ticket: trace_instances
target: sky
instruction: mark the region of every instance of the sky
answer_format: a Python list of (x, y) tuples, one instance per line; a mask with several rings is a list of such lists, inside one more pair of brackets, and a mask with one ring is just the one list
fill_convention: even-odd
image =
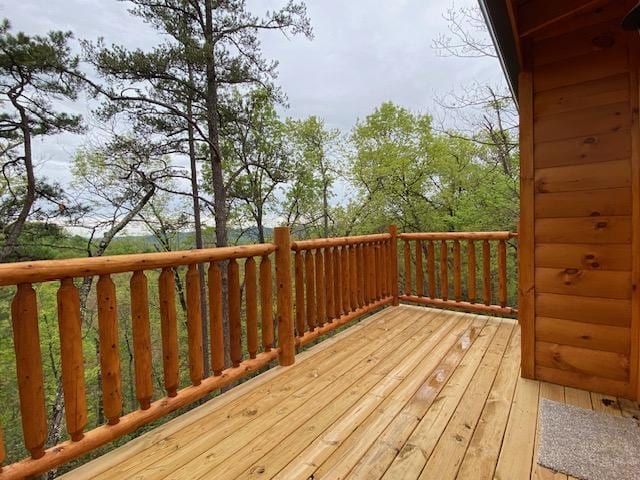
[[(440, 57), (432, 46), (433, 40), (446, 31), (447, 26), (442, 14), (453, 5), (451, 0), (307, 0), (306, 4), (314, 32), (313, 41), (302, 37), (286, 37), (278, 32), (268, 32), (262, 36), (264, 57), (280, 61), (277, 83), (288, 97), (289, 108), (283, 111), (284, 115), (299, 118), (314, 115), (323, 118), (328, 126), (348, 132), (358, 119), (363, 119), (383, 102), (389, 100), (415, 111), (434, 113), (434, 98), (444, 95), (453, 88), (460, 89), (477, 79), (500, 83), (503, 74), (496, 59), (464, 59)], [(150, 48), (160, 39), (154, 31), (127, 12), (128, 3), (114, 0), (0, 0), (0, 17), (8, 17), (15, 31), (23, 31), (30, 34), (45, 33), (52, 29), (72, 31), (76, 40), (104, 38), (107, 44), (119, 44), (132, 48)], [(35, 156), (39, 165), (39, 174), (66, 184), (70, 178), (69, 165), (76, 149), (86, 143), (93, 133), (91, 129), (85, 136), (65, 134), (35, 144)], [(248, 0), (247, 4), (256, 14), (283, 5), (285, 0)], [(455, 6), (473, 5), (477, 0), (456, 0)], [(85, 114), (91, 105), (82, 104), (71, 107)]]

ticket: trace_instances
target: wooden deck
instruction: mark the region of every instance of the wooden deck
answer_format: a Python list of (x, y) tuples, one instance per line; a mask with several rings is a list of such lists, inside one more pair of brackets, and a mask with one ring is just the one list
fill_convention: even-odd
[(195, 479), (267, 478), (290, 479), (371, 479), (458, 478), (481, 479), (568, 478), (536, 467), (534, 459), (538, 398), (547, 397), (589, 408), (604, 410), (616, 415), (637, 413), (633, 404), (579, 390), (519, 378), (520, 334), (517, 324), (512, 320), (407, 306), (386, 309), (298, 356), (294, 367), (278, 367), (247, 382), (67, 475), (74, 479), (150, 478)]

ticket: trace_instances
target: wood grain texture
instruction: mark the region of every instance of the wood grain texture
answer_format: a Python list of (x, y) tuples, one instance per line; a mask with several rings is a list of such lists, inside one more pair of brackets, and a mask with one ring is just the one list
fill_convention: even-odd
[(119, 351), (118, 320), (115, 284), (109, 275), (104, 275), (99, 278), (97, 285), (98, 321), (99, 331), (100, 361), (103, 403), (104, 414), (110, 425), (117, 424), (122, 411), (121, 376)]
[(149, 409), (153, 393), (151, 342), (149, 314), (148, 281), (143, 271), (139, 270), (132, 275), (130, 282), (132, 329), (134, 358), (136, 397), (142, 410)]
[[(201, 383), (204, 371), (203, 360), (203, 350), (202, 321), (200, 295), (200, 279), (198, 270), (196, 265), (189, 265), (186, 275), (187, 319), (187, 331), (189, 374), (192, 385), (197, 386)], [(230, 298), (233, 288), (231, 266), (229, 269)], [(233, 263), (237, 266), (237, 262), (232, 260)], [(230, 324), (231, 322), (231, 311), (230, 313)]]
[(210, 338), (211, 369), (215, 376), (220, 376), (225, 367), (224, 348), (225, 343), (223, 327), (223, 309), (222, 286), (222, 273), (218, 262), (212, 262), (209, 267), (208, 272), (208, 282), (210, 333)]
[(87, 413), (84, 366), (82, 343), (80, 300), (79, 292), (71, 278), (61, 280), (57, 295), (58, 320), (62, 369), (62, 378), (65, 407), (66, 428), (72, 440), (76, 441), (82, 438), (87, 421)]
[(536, 264), (540, 267), (581, 269), (588, 270), (612, 270), (629, 271), (631, 267), (631, 252), (628, 245), (622, 244), (554, 244), (538, 243), (535, 249)]
[[(159, 277), (159, 296), (160, 318), (162, 349), (163, 373), (164, 386), (168, 397), (176, 397), (179, 382), (179, 367), (177, 330), (176, 307), (176, 298), (174, 272), (171, 268), (164, 268)], [(214, 334), (211, 328), (212, 339)], [(211, 284), (211, 276), (208, 284)], [(210, 296), (210, 306), (212, 304)], [(215, 318), (211, 314), (210, 318)]]
[(44, 386), (38, 322), (38, 313), (36, 293), (31, 284), (19, 284), (11, 304), (11, 316), (13, 331), (13, 340), (16, 358), (16, 368), (24, 444), (34, 460), (44, 456), (44, 446), (47, 436), (47, 418), (45, 408)]

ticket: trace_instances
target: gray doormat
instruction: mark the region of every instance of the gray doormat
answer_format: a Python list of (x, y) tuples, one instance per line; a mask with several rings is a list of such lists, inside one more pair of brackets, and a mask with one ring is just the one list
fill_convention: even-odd
[(538, 463), (543, 466), (577, 478), (588, 480), (640, 480), (640, 427), (637, 421), (631, 418), (618, 417), (560, 403), (543, 398), (540, 403), (539, 420), (540, 429)]

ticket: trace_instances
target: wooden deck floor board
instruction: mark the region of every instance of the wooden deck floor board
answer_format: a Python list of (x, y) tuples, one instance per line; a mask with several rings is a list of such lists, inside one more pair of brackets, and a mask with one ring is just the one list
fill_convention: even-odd
[[(267, 478), (278, 473), (278, 469), (273, 467), (274, 463), (260, 461), (256, 464), (251, 463), (260, 459), (259, 453), (266, 453), (278, 444), (278, 439), (291, 433), (295, 434), (287, 443), (283, 443), (289, 459), (305, 445), (315, 440), (326, 427), (338, 429), (345, 414), (351, 419), (358, 417), (386, 397), (386, 393), (392, 390), (402, 382), (423, 356), (423, 351), (429, 351), (446, 337), (456, 322), (447, 321), (440, 316), (436, 320), (444, 322), (431, 332), (427, 329), (422, 337), (417, 335), (412, 338), (407, 350), (397, 349), (385, 359), (386, 354), (381, 353), (381, 370), (356, 383), (352, 389), (339, 396), (324, 408), (305, 408), (306, 417), (294, 419), (305, 426), (305, 433), (298, 433), (292, 420), (283, 420), (283, 424), (279, 425), (273, 433), (273, 442), (266, 441), (263, 449), (248, 448), (240, 462), (235, 462), (231, 467), (227, 466), (211, 471), (206, 478), (235, 478), (245, 470), (250, 470), (246, 473), (264, 472), (260, 477)], [(334, 438), (324, 439), (318, 442), (322, 450), (331, 449), (334, 443), (339, 441)], [(292, 473), (281, 478), (307, 478), (300, 474)], [(304, 456), (304, 463), (314, 463), (313, 455)], [(271, 455), (274, 462), (283, 460), (282, 455)], [(325, 402), (321, 397), (318, 407), (322, 407)], [(331, 418), (330, 422), (322, 421)]]
[(65, 476), (71, 479), (183, 478), (248, 479), (413, 479), (422, 478), (455, 479), (574, 479), (536, 465), (538, 401), (547, 398), (615, 415), (640, 415), (640, 407), (634, 402), (519, 377), (519, 328), (513, 321), (410, 306), (388, 308), (298, 356), (296, 365), (272, 370), (249, 381)]
[[(395, 396), (386, 399), (380, 409), (376, 409), (338, 449), (320, 466), (315, 475), (321, 478), (332, 478), (337, 479), (348, 478), (380, 478), (417, 424), (433, 402), (464, 356), (473, 345), (475, 340), (486, 323), (486, 318), (477, 317), (472, 325), (448, 352), (439, 365), (406, 403), (398, 401)], [(374, 466), (373, 470), (367, 469)], [(387, 460), (382, 459), (386, 456)]]
[[(161, 459), (139, 478), (149, 479), (162, 478), (186, 478), (193, 479), (210, 472), (232, 455), (237, 453), (238, 457), (246, 459), (240, 450), (247, 445), (247, 438), (254, 439), (260, 438), (264, 441), (273, 434), (269, 429), (276, 429), (278, 423), (321, 393), (325, 401), (329, 401), (333, 395), (338, 395), (370, 369), (374, 367), (375, 362), (367, 362), (369, 356), (376, 355), (378, 349), (385, 351), (390, 348), (398, 347), (404, 342), (420, 338), (419, 332), (424, 331), (425, 335), (445, 324), (444, 320), (431, 313), (422, 316), (423, 324), (421, 330), (418, 323), (408, 326), (403, 323), (404, 316), (400, 316), (388, 330), (379, 333), (376, 339), (365, 336), (365, 343), (356, 345), (356, 351), (350, 350), (350, 355), (359, 358), (356, 362), (347, 361), (348, 357), (344, 357), (336, 363), (321, 376), (319, 375), (320, 363), (312, 362), (311, 379), (307, 379), (300, 389), (296, 390), (287, 381), (278, 387), (286, 392), (270, 410), (256, 411), (259, 405), (270, 400), (266, 397), (258, 399), (251, 409), (257, 412), (244, 420), (240, 426), (234, 428), (228, 427), (229, 419), (223, 419), (203, 435), (185, 435), (185, 443), (188, 447), (177, 455)], [(252, 455), (255, 455), (261, 445), (251, 445)], [(296, 417), (296, 424), (303, 424), (303, 417)], [(218, 434), (220, 429), (225, 429), (225, 435)]]

